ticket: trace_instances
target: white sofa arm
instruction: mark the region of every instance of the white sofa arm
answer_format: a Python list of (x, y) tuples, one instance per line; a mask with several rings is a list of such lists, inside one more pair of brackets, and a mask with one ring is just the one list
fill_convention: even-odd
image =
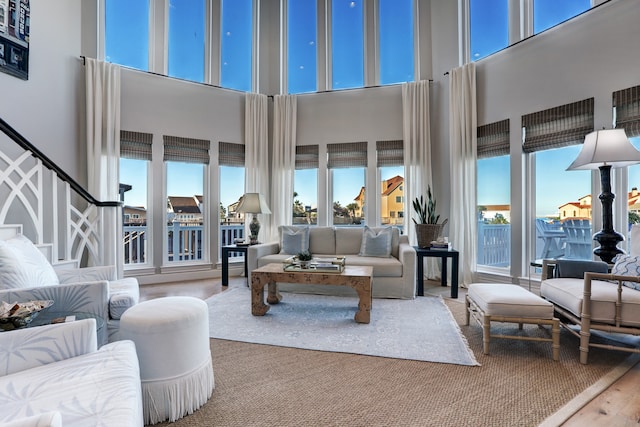
[(403, 294), (409, 297), (414, 297), (416, 294), (416, 250), (406, 241), (399, 243), (399, 260), (403, 266)]
[(278, 241), (271, 243), (266, 243), (254, 245), (249, 246), (247, 252), (247, 261), (248, 281), (249, 285), (251, 281), (251, 273), (254, 269), (258, 268), (258, 259), (264, 256), (279, 253), (280, 249)]
[(0, 333), (0, 377), (24, 370), (97, 351), (96, 319), (85, 319), (72, 322), (21, 329)]

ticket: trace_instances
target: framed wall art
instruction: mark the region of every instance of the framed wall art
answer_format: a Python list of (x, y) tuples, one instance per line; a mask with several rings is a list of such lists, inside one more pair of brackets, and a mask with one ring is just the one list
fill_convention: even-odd
[(30, 16), (30, 0), (0, 0), (0, 71), (13, 75), (24, 80), (28, 80), (29, 48)]

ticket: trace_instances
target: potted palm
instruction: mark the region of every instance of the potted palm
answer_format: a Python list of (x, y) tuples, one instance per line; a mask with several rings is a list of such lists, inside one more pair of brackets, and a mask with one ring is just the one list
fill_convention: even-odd
[(417, 220), (413, 218), (416, 230), (418, 246), (422, 248), (429, 247), (432, 241), (437, 240), (440, 236), (444, 227), (448, 221), (446, 218), (442, 223), (438, 223), (440, 215), (436, 213), (436, 201), (432, 194), (430, 186), (428, 186), (426, 201), (422, 195), (413, 201), (413, 207), (417, 215)]

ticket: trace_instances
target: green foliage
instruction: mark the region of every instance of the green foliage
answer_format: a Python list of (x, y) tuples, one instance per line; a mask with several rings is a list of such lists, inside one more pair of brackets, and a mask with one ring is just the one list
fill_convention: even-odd
[(432, 194), (430, 186), (429, 185), (427, 192), (427, 197), (426, 201), (421, 194), (420, 198), (416, 198), (413, 202), (413, 207), (416, 212), (418, 218), (417, 222), (415, 218), (413, 219), (414, 223), (427, 224), (438, 224), (440, 216), (436, 214), (436, 201)]
[(487, 223), (492, 224), (509, 224), (509, 222), (502, 214), (498, 213), (496, 213), (494, 217)]
[(297, 259), (300, 261), (311, 261), (313, 258), (312, 254), (308, 251), (304, 251), (297, 254)]
[(629, 225), (630, 224), (636, 224), (640, 223), (640, 216), (637, 212), (629, 211), (628, 216)]

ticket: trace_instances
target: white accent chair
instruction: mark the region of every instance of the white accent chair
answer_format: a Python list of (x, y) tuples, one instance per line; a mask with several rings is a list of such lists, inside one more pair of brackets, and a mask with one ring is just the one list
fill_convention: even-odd
[(72, 322), (27, 328), (0, 333), (0, 425), (17, 426), (107, 426), (143, 426), (143, 417), (139, 367), (134, 343), (130, 341), (120, 341), (97, 348), (96, 319), (85, 319)]
[(139, 286), (136, 278), (116, 279), (116, 266), (107, 266), (79, 268), (77, 261), (51, 262), (51, 245), (36, 245), (22, 235), (22, 225), (5, 225), (0, 227), (0, 300), (10, 303), (34, 300), (54, 300), (54, 305), (48, 310), (58, 312), (87, 312), (103, 318), (107, 326), (99, 332), (98, 341), (99, 345), (118, 340), (120, 317), (126, 310), (139, 302)]

